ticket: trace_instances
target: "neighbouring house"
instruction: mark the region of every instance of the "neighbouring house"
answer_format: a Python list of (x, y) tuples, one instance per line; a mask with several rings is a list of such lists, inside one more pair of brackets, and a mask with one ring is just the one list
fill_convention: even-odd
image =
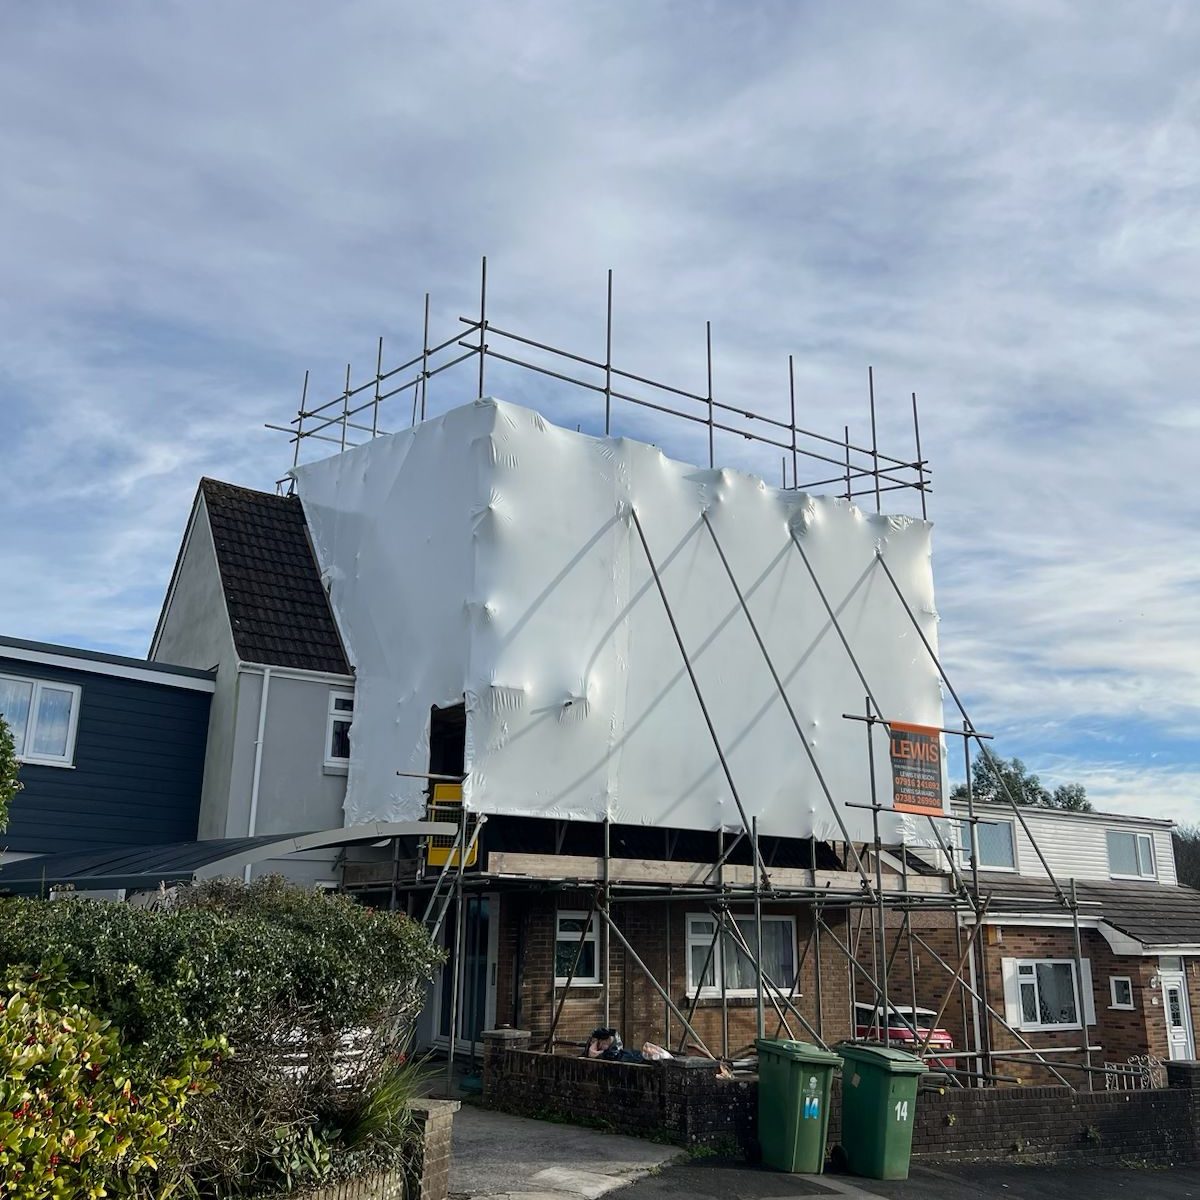
[[(214, 681), (199, 819), (200, 839), (231, 839), (342, 828), (355, 684), (314, 558), (301, 501), (205, 479), (199, 485), (149, 653), (151, 661), (206, 669)], [(336, 887), (338, 847), (255, 864), (254, 874), (282, 870), (300, 880)]]
[[(1028, 1076), (1033, 1056), (1017, 1034), (1052, 1062), (1083, 1065), (1084, 1026), (1092, 1066), (1125, 1062), (1147, 1053), (1161, 1060), (1195, 1058), (1195, 1027), (1200, 1018), (1200, 892), (1177, 883), (1170, 821), (1124, 815), (1022, 807), (1020, 821), (1009, 805), (977, 804), (978, 894), (988, 905), (977, 952), (971, 964), (972, 978), (1012, 1029), (986, 1019), (982, 1004), (974, 998), (948, 1005), (943, 1023), (955, 1033), (958, 1044), (977, 1041), (962, 1027), (965, 1019), (990, 1040), (997, 1073)], [(919, 945), (918, 1003), (937, 1009), (951, 980)], [(917, 930), (930, 946), (951, 963), (974, 918), (963, 912), (957, 940), (946, 928)], [(968, 887), (975, 887), (970, 838), (961, 833), (960, 868)], [(1077, 901), (1081, 968), (1077, 969), (1072, 901)], [(956, 816), (966, 817), (965, 805), (955, 805)], [(1033, 1074), (1044, 1080), (1048, 1073), (1040, 1066)]]
[(103, 848), (118, 850), (194, 839), (197, 833), (210, 706), (215, 688), (214, 671), (151, 662), (94, 651), (0, 636), (0, 711), (13, 733), (23, 787), (12, 804), (8, 830), (0, 835), (0, 861), (9, 863), (26, 856)]

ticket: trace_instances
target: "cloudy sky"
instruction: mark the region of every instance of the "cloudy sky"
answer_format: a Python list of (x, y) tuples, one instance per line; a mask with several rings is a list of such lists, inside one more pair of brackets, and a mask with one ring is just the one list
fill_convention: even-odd
[[(1200, 443), (1200, 74), (1200, 8), (1188, 3), (572, 3), (413, 5), (394, 2), (59, 3), (0, 9), (0, 265), (1, 631), (18, 636), (144, 654), (199, 475), (269, 488), (290, 464), (290, 447), (262, 424), (290, 419), (306, 368), (316, 395), (335, 394), (352, 359), (355, 382), (373, 372), (377, 336), (391, 363), (419, 348), (422, 295), (430, 290), (436, 336), (477, 305), (479, 256), (488, 254), (492, 319), (586, 354), (602, 355), (605, 270), (616, 273), (615, 362), (702, 391), (704, 320), (713, 321), (715, 392), (784, 415), (788, 353), (793, 354), (803, 423), (867, 437), (866, 365), (876, 368), (883, 444), (909, 454), (908, 392), (921, 394), (923, 448), (934, 469), (935, 562), (945, 658), (978, 722), (1051, 782), (1084, 781), (1096, 805), (1200, 820), (1200, 495), (1191, 479)], [(528, 381), (490, 389), (591, 429), (596, 413)], [(691, 456), (695, 440), (630, 413), (617, 426)], [(434, 408), (468, 398), (449, 375), (429, 387)], [(746, 447), (728, 439), (717, 457), (746, 465)]]

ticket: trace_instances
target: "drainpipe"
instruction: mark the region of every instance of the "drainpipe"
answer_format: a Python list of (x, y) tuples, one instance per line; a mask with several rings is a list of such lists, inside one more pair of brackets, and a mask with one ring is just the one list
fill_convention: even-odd
[[(256, 833), (257, 816), (267, 708), (272, 669), (269, 665), (263, 668), (252, 783), (247, 832), (247, 837), (254, 837)], [(247, 864), (244, 869), (244, 883), (249, 884), (251, 877), (251, 865)]]

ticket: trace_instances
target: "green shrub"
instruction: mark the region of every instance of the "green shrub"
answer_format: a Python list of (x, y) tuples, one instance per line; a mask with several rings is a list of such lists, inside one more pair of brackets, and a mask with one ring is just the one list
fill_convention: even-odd
[(369, 909), (350, 900), (269, 877), (249, 885), (222, 880), (179, 889), (173, 903), (154, 909), (68, 898), (49, 903), (30, 899), (0, 900), (0, 964), (63, 961), (70, 978), (88, 983), (101, 1011), (119, 1025), (128, 1042), (141, 1044), (150, 1061), (172, 1061), (180, 1047), (201, 1036), (253, 1034), (264, 1018), (283, 1009), (304, 1014), (306, 1024), (331, 1034), (378, 1022), (382, 1015), (401, 1026), (417, 1014), (440, 955), (421, 925), (405, 916)]
[(181, 1058), (170, 1076), (160, 1077), (129, 1070), (118, 1031), (87, 1008), (87, 988), (67, 981), (61, 970), (45, 973), (9, 968), (0, 975), (0, 1194), (17, 1199), (141, 1196), (164, 1175), (172, 1174), (172, 1138), (186, 1121), (185, 1107), (211, 1091), (212, 1045)]
[(213, 1076), (216, 1087), (196, 1097), (192, 1120), (173, 1141), (173, 1150), (198, 1194), (224, 1196), (323, 1179), (332, 1166), (331, 1152), (361, 1101), (384, 1087), (441, 956), (420, 923), (274, 877), (252, 883), (213, 881), (168, 893), (151, 908), (78, 899), (0, 901), (0, 964), (62, 962), (70, 978), (88, 986), (95, 1011), (121, 1029), (127, 1058), (143, 1073), (165, 1075), (199, 1040), (222, 1036), (231, 1050)]

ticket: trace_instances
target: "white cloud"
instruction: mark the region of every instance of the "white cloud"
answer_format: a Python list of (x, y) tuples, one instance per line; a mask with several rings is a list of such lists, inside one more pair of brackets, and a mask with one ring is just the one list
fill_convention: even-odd
[[(803, 422), (866, 437), (865, 364), (876, 365), (884, 446), (909, 447), (908, 391), (922, 394), (924, 451), (932, 461), (943, 650), (956, 679), (1010, 754), (1071, 754), (1080, 725), (1136, 717), (1195, 759), (1200, 581), (1190, 538), (1200, 516), (1191, 467), (1200, 443), (1194, 382), (1197, 340), (1187, 317), (1200, 306), (1200, 86), (1195, 82), (1200, 16), (1191, 5), (943, 4), (893, 6), (464, 4), (453, 11), (363, 1), (333, 7), (279, 3), (11, 7), (0, 18), (3, 158), (0, 324), (0, 406), (8, 458), (0, 489), (5, 524), (0, 629), (142, 651), (200, 472), (268, 487), (290, 461), (261, 423), (290, 417), (306, 366), (320, 395), (337, 391), (347, 356), (366, 375), (381, 331), (392, 361), (418, 344), (421, 295), (431, 289), (437, 330), (474, 307), (477, 255), (490, 254), (494, 312), (535, 337), (600, 354), (605, 268), (616, 268), (616, 358), (632, 370), (702, 386), (704, 319), (713, 320), (717, 393), (781, 415), (786, 412), (786, 353), (795, 353)], [(619, 410), (622, 428), (698, 454), (695, 437)], [(719, 440), (722, 458), (750, 463), (742, 443)], [(1177, 774), (1157, 772), (1165, 792), (1185, 803)], [(1123, 770), (1143, 771), (1145, 750), (1127, 746)], [(779, 472), (774, 454), (756, 461), (769, 481)], [(434, 385), (436, 404), (462, 398)]]

